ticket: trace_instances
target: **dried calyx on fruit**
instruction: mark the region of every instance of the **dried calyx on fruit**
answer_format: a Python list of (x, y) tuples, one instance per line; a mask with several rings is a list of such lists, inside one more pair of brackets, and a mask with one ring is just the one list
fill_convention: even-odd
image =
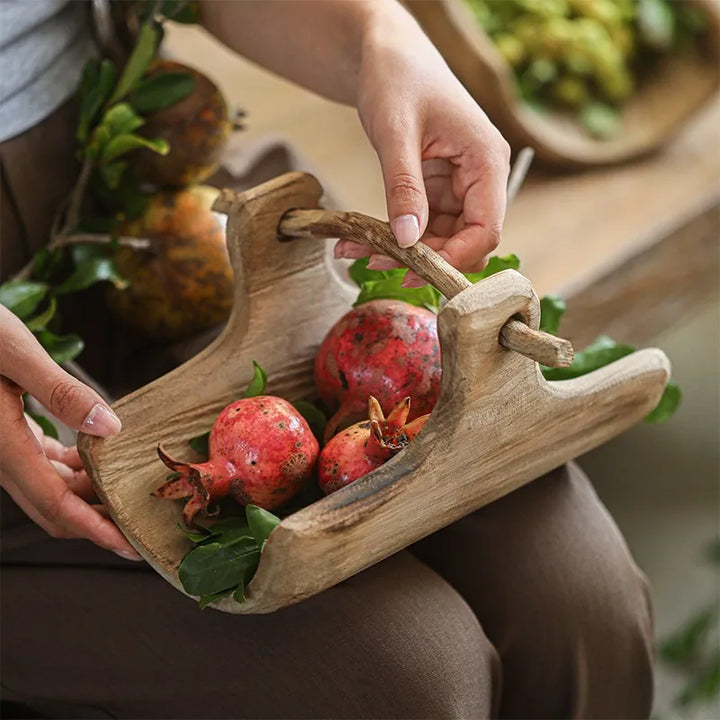
[(327, 423), (325, 439), (331, 438), (338, 430), (364, 418), (368, 396), (375, 396), (382, 407), (392, 407), (410, 394), (413, 398), (413, 408), (409, 420), (432, 411), (437, 399), (441, 374), (440, 351), (435, 313), (400, 301), (383, 299), (365, 303), (348, 312), (333, 326), (323, 341), (316, 356), (314, 370), (315, 385), (322, 401), (329, 408), (336, 411)]
[(355, 424), (335, 435), (325, 446), (320, 454), (318, 465), (318, 482), (324, 493), (329, 494), (338, 490), (379, 467), (409, 444), (423, 427), (429, 416), (428, 414), (418, 417), (407, 423), (411, 405), (411, 398), (407, 397), (400, 401), (386, 419), (379, 403), (375, 397), (370, 396), (368, 403), (368, 419)]

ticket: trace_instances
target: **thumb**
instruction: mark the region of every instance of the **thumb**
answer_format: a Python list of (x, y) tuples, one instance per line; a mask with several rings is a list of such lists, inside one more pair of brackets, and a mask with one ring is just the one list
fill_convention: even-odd
[(121, 422), (98, 393), (72, 376), (54, 362), (35, 337), (20, 320), (4, 308), (0, 306), (0, 335), (5, 342), (3, 349), (0, 373), (37, 399), (48, 411), (68, 426), (88, 434), (106, 437), (117, 433), (121, 428)]
[(422, 172), (420, 140), (412, 135), (403, 136), (395, 134), (377, 148), (383, 174), (389, 223), (399, 246), (405, 248), (414, 245), (424, 232), (428, 221), (428, 204)]

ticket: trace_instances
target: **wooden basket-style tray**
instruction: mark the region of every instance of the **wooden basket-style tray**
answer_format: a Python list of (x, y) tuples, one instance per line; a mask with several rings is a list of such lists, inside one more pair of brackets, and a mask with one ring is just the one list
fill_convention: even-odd
[[(176, 527), (183, 505), (150, 497), (168, 472), (155, 453), (160, 440), (172, 456), (190, 459), (187, 439), (208, 429), (223, 406), (240, 397), (252, 374), (252, 360), (257, 360), (269, 372), (268, 392), (292, 400), (313, 395), (311, 364), (320, 342), (333, 323), (349, 309), (354, 293), (329, 270), (325, 244), (312, 237), (333, 237), (332, 227), (356, 238), (360, 237), (411, 265), (451, 298), (438, 315), (443, 371), (440, 398), (424, 430), (409, 447), (379, 469), (343, 489), (285, 518), (269, 538), (243, 605), (225, 598), (213, 606), (231, 613), (266, 613), (316, 594), (618, 434), (646, 415), (657, 403), (669, 376), (669, 361), (659, 349), (644, 349), (580, 379), (558, 382), (545, 382), (536, 363), (522, 352), (553, 363), (551, 356), (563, 343), (537, 333), (540, 305), (529, 281), (516, 271), (505, 271), (473, 285), (424, 245), (401, 251), (393, 242), (387, 224), (352, 213), (329, 213), (316, 210), (323, 189), (312, 176), (293, 172), (241, 194), (224, 190), (215, 208), (228, 213), (228, 245), (236, 276), (235, 306), (225, 330), (210, 347), (172, 372), (118, 401), (113, 407), (123, 422), (123, 432), (106, 440), (80, 434), (78, 447), (98, 494), (133, 546), (165, 579), (182, 591), (176, 570), (191, 545)], [(280, 235), (305, 238), (281, 243)]]
[(646, 154), (658, 148), (674, 136), (696, 111), (717, 95), (720, 78), (720, 6), (716, 0), (684, 0), (697, 6), (708, 17), (708, 29), (697, 52), (671, 54), (659, 61), (651, 76), (645, 76), (634, 94), (621, 109), (621, 129), (613, 139), (597, 139), (590, 136), (569, 112), (549, 111), (541, 114), (527, 106), (518, 96), (512, 69), (479, 24), (465, 0), (406, 0), (407, 5), (455, 74), (514, 148), (534, 147), (538, 161), (558, 166), (577, 167), (616, 163)]

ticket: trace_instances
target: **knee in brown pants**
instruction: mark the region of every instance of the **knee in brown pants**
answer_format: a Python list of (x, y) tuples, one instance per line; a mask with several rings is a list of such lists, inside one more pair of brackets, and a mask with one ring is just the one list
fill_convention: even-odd
[(467, 600), (499, 654), (502, 666), (501, 718), (632, 718), (649, 716), (652, 699), (652, 625), (648, 584), (634, 563), (620, 533), (580, 468), (572, 463), (537, 480), (413, 546), (413, 552), (447, 580)]

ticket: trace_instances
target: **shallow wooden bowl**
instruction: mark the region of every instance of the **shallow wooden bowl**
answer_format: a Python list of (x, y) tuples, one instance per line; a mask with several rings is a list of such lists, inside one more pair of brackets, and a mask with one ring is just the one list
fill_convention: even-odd
[(615, 138), (603, 140), (591, 137), (570, 113), (559, 111), (536, 112), (519, 98), (512, 69), (476, 20), (465, 0), (406, 0), (407, 5), (446, 60), (451, 69), (514, 148), (534, 147), (538, 161), (557, 166), (576, 167), (617, 163), (649, 153), (669, 141), (694, 114), (717, 94), (720, 77), (720, 4), (715, 0), (686, 0), (700, 7), (709, 18), (708, 31), (696, 53), (671, 55), (659, 62), (651, 76), (644, 77), (635, 94), (624, 106), (621, 115), (621, 129)]
[[(438, 316), (443, 368), (441, 395), (428, 423), (411, 445), (382, 467), (349, 486), (285, 518), (269, 538), (243, 605), (225, 598), (213, 606), (231, 613), (266, 613), (316, 594), (616, 435), (645, 416), (656, 405), (669, 376), (669, 361), (659, 349), (644, 349), (583, 378), (560, 382), (545, 382), (535, 361), (505, 346), (532, 336), (539, 320), (539, 304), (530, 282), (516, 271), (505, 271), (472, 286), (442, 261), (433, 270), (427, 267), (436, 254), (424, 246), (394, 252), (387, 224), (351, 213), (330, 214), (316, 211), (322, 190), (313, 176), (292, 172), (242, 194), (224, 191), (215, 208), (228, 213), (228, 244), (236, 275), (235, 304), (226, 329), (211, 346), (169, 374), (118, 401), (113, 407), (123, 421), (123, 432), (105, 440), (81, 434), (78, 446), (96, 489), (116, 523), (147, 562), (179, 590), (178, 567), (191, 545), (177, 529), (183, 505), (150, 496), (168, 472), (155, 453), (159, 440), (178, 459), (191, 457), (187, 439), (208, 429), (223, 406), (238, 398), (252, 375), (251, 360), (259, 361), (269, 373), (269, 392), (294, 400), (312, 395), (312, 366), (315, 352), (332, 323), (349, 309), (354, 293), (330, 271), (324, 244), (312, 238), (330, 234), (323, 220), (336, 215), (343, 231), (374, 243), (380, 234), (399, 259), (412, 265), (452, 296)], [(512, 341), (514, 323), (525, 329)], [(306, 238), (280, 242), (281, 235)]]

